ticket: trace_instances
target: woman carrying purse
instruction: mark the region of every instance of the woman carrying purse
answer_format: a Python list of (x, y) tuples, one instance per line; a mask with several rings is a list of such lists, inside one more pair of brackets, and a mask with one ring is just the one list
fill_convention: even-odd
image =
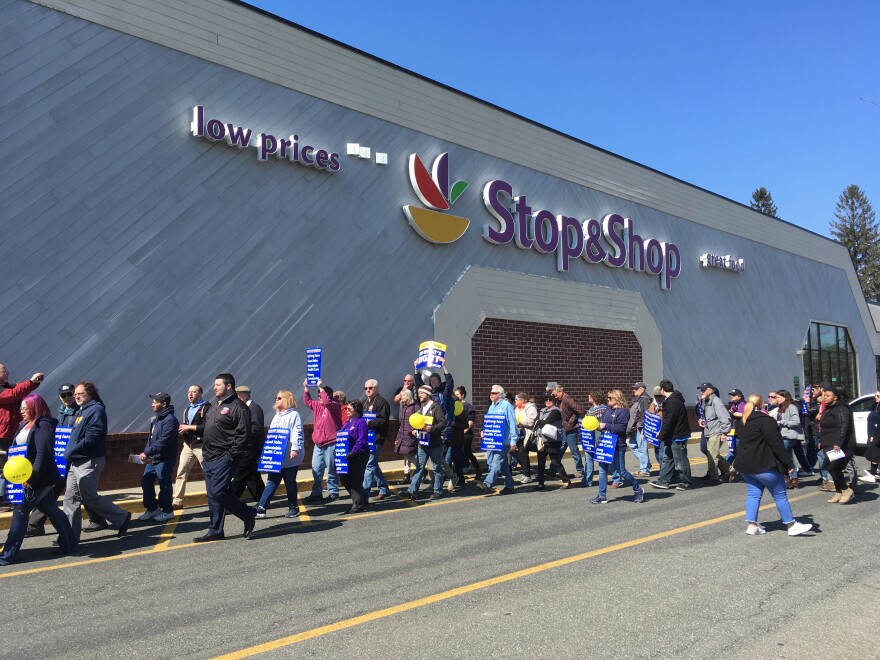
[(562, 415), (560, 410), (557, 406), (554, 394), (548, 391), (544, 395), (544, 407), (538, 412), (538, 417), (534, 424), (537, 452), (537, 469), (538, 491), (545, 491), (545, 473), (546, 461), (548, 456), (562, 482), (561, 488), (566, 489), (571, 486), (571, 481), (561, 461), (563, 444)]
[(795, 460), (795, 456), (803, 469), (807, 470), (808, 462), (803, 448), (804, 432), (798, 408), (794, 403), (791, 394), (786, 390), (778, 390), (776, 395), (777, 411), (777, 421), (784, 446), (790, 457), (794, 470), (786, 481), (786, 487), (790, 489), (799, 489), (799, 472)]

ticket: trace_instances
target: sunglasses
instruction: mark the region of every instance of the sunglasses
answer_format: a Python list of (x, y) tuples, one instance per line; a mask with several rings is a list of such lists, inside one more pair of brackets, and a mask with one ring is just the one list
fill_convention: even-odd
[(276, 401), (281, 400), (282, 400), (282, 397), (278, 396), (280, 397), (276, 397), (275, 399)]

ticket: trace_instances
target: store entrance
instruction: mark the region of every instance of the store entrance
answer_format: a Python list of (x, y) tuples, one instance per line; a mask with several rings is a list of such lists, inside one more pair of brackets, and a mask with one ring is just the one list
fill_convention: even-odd
[(582, 405), (586, 405), (588, 391), (618, 389), (630, 397), (632, 384), (643, 379), (642, 349), (633, 331), (614, 330), (491, 318), (486, 318), (472, 337), (472, 376), (473, 390), (469, 398), (481, 416), (489, 406), (490, 385), (499, 384), (512, 393), (523, 391), (542, 405), (541, 398), (548, 382), (558, 382)]

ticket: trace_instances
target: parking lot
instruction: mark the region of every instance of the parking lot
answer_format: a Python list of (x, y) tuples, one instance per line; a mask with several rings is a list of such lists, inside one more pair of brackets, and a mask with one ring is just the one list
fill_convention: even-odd
[[(772, 503), (761, 512), (769, 533), (758, 538), (744, 535), (745, 486), (741, 483), (682, 492), (649, 490), (645, 504), (633, 505), (631, 489), (611, 491), (608, 505), (589, 505), (596, 489), (534, 491), (521, 485), (513, 496), (479, 495), (470, 480), (462, 495), (435, 501), (378, 503), (370, 513), (347, 516), (348, 501), (307, 509), (299, 521), (283, 519), (284, 506), (274, 507), (250, 540), (241, 539), (241, 522), (229, 518), (226, 541), (200, 545), (191, 541), (207, 527), (207, 509), (190, 508), (165, 525), (138, 524), (122, 541), (113, 532), (85, 538), (74, 557), (52, 557), (49, 537), (26, 540), (18, 564), (0, 569), (0, 587), (7, 603), (18, 603), (4, 624), (4, 656), (117, 658), (127, 655), (165, 657), (331, 656), (443, 658), (554, 655), (593, 657), (785, 657), (810, 656), (877, 657), (870, 624), (855, 611), (876, 599), (880, 583), (875, 557), (877, 486), (865, 486), (854, 505), (831, 505), (810, 479), (806, 487), (790, 494), (796, 516), (817, 525), (814, 533), (788, 538)], [(702, 475), (701, 459), (693, 459), (695, 475)]]

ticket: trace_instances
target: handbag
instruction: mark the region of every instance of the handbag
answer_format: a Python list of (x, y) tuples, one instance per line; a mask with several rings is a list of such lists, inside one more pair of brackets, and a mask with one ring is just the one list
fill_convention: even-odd
[(559, 429), (555, 426), (551, 424), (546, 424), (541, 427), (541, 433), (542, 439), (553, 441), (558, 441), (558, 433)]

